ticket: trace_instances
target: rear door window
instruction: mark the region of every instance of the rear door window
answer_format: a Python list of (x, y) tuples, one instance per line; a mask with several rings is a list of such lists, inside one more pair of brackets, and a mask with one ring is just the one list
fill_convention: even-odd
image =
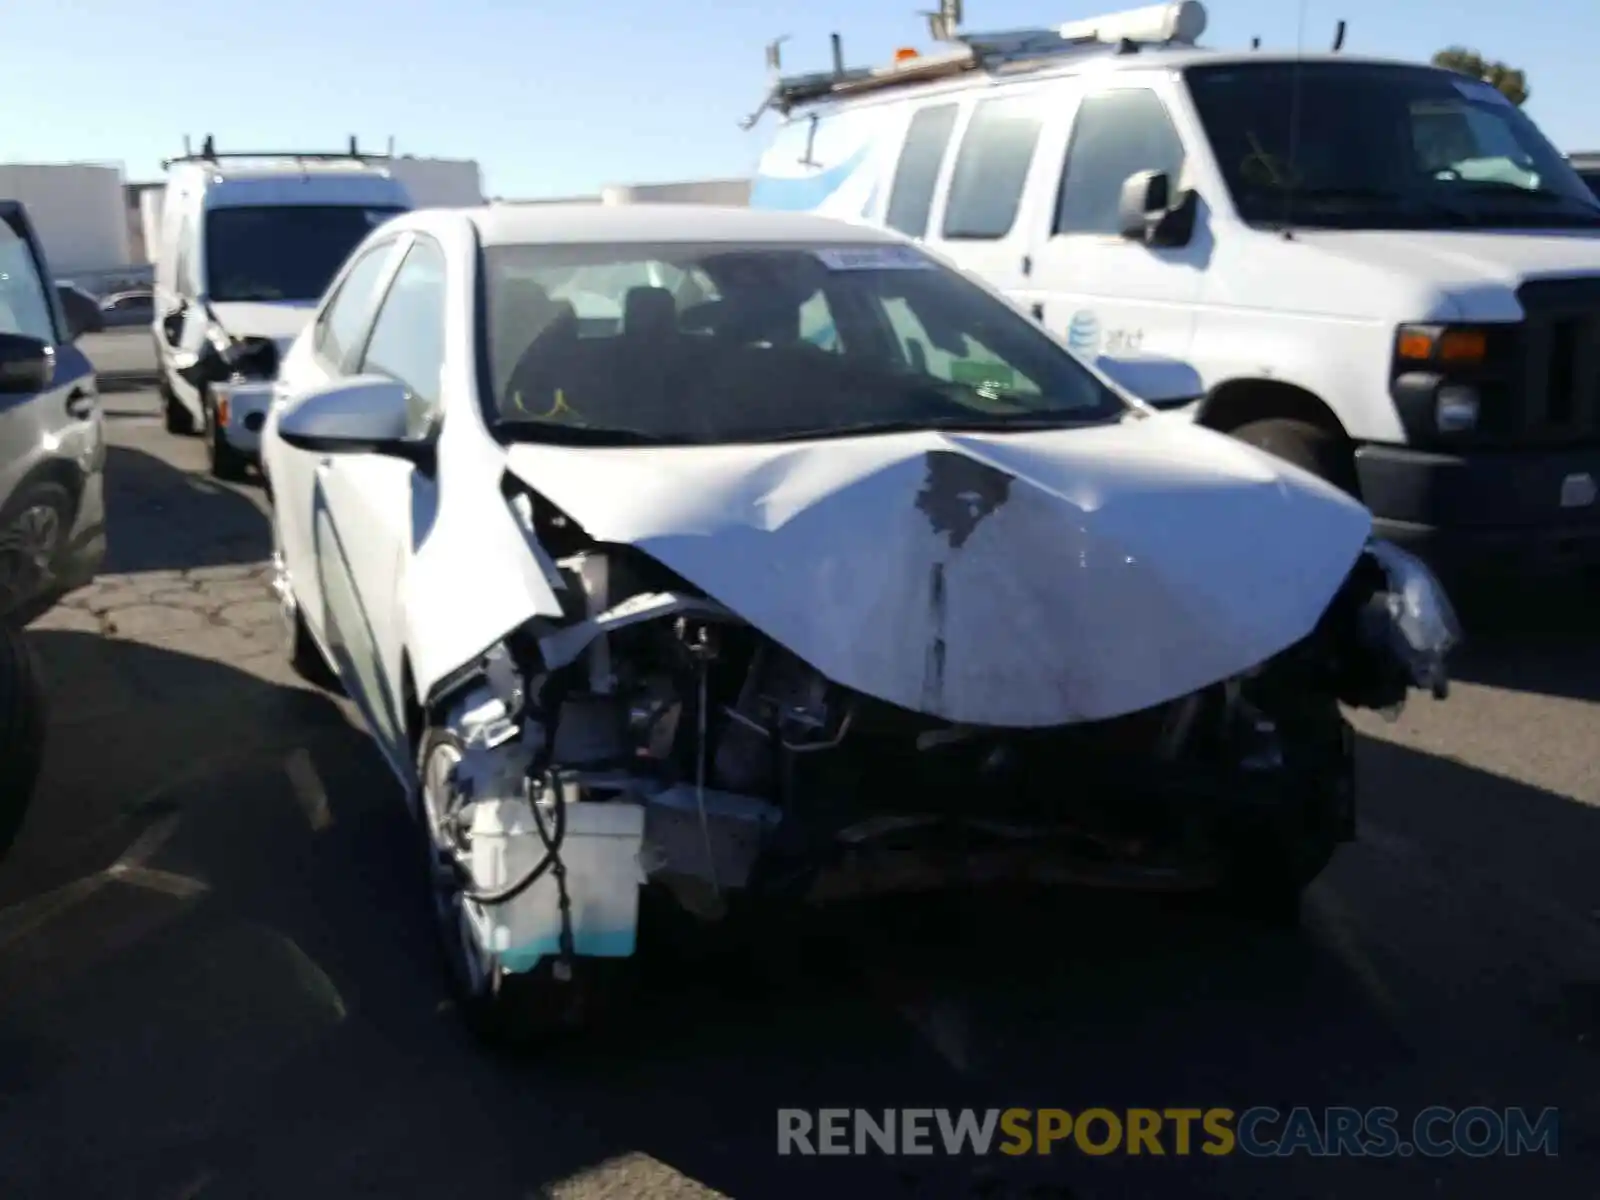
[(898, 162), (884, 222), (891, 228), (907, 236), (921, 238), (926, 234), (937, 180), (959, 109), (957, 104), (951, 103), (922, 108), (911, 119)]
[(962, 140), (950, 184), (942, 234), (949, 239), (995, 240), (1009, 233), (1015, 221), (1042, 124), (1040, 105), (1034, 96), (987, 99), (977, 105)]

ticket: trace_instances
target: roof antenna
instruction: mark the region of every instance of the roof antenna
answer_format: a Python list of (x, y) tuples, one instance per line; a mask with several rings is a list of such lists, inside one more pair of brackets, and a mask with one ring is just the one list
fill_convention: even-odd
[(349, 156), (353, 159), (358, 159), (361, 157), (358, 149), (358, 142), (357, 135), (353, 134), (349, 136)]
[(845, 71), (841, 34), (835, 32), (830, 35), (831, 42), (833, 69), (835, 76), (842, 76)]
[(183, 149), (185, 158), (192, 157), (192, 144), (190, 136), (185, 134), (183, 138)]
[(1332, 52), (1337, 53), (1341, 51), (1344, 43), (1346, 31), (1346, 21), (1341, 19), (1337, 22), (1335, 37), (1332, 46)]
[(1308, 0), (1300, 0), (1297, 31), (1296, 54), (1292, 75), (1289, 139), (1287, 163), (1287, 177), (1283, 183), (1285, 207), (1282, 234), (1285, 240), (1293, 240), (1294, 195), (1296, 175), (1296, 162), (1300, 129), (1300, 115), (1302, 96), (1304, 31)]
[(1252, 38), (1251, 43), (1251, 49), (1255, 51), (1260, 49), (1261, 41), (1261, 37), (1257, 36)]
[(920, 14), (926, 18), (930, 37), (937, 42), (955, 42), (961, 40), (958, 31), (964, 19), (962, 0), (941, 0), (938, 11), (925, 11)]
[(201, 154), (203, 158), (207, 160), (214, 160), (215, 156), (214, 139), (214, 135), (208, 133), (203, 141)]

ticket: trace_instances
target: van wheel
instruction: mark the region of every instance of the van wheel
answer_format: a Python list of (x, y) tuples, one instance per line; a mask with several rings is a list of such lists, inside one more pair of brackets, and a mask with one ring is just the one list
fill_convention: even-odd
[(32, 656), (21, 630), (9, 621), (0, 621), (0, 859), (4, 858), (20, 830), (35, 787), (42, 760), (46, 733), (45, 697)]
[(1303, 469), (1334, 485), (1352, 496), (1359, 498), (1359, 488), (1353, 459), (1346, 441), (1334, 433), (1310, 423), (1291, 419), (1275, 418), (1248, 423), (1232, 431), (1232, 436)]
[(227, 481), (243, 481), (248, 475), (248, 459), (228, 442), (225, 432), (218, 421), (215, 406), (210, 394), (206, 391), (203, 395), (202, 403), (205, 419), (204, 435), (209, 470), (214, 477)]
[(157, 388), (163, 405), (164, 424), (167, 432), (180, 436), (192, 436), (195, 432), (195, 425), (192, 415), (178, 398), (164, 376)]

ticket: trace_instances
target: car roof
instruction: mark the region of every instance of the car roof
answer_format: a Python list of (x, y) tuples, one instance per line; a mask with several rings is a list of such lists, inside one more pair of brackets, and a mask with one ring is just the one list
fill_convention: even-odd
[(770, 211), (739, 207), (687, 204), (608, 205), (599, 203), (574, 204), (500, 204), (455, 211), (471, 222), (485, 246), (564, 243), (737, 242), (773, 243), (896, 244), (906, 240), (890, 231), (805, 213)]

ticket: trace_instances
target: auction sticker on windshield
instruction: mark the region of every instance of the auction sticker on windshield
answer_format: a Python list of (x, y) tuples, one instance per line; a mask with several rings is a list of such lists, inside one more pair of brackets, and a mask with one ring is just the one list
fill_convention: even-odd
[(1509, 106), (1511, 102), (1499, 89), (1484, 81), (1465, 79), (1452, 81), (1457, 91), (1467, 99), (1487, 103)]
[(847, 270), (928, 269), (934, 266), (932, 261), (911, 247), (889, 245), (823, 249), (815, 251), (818, 259), (831, 270), (840, 271)]

